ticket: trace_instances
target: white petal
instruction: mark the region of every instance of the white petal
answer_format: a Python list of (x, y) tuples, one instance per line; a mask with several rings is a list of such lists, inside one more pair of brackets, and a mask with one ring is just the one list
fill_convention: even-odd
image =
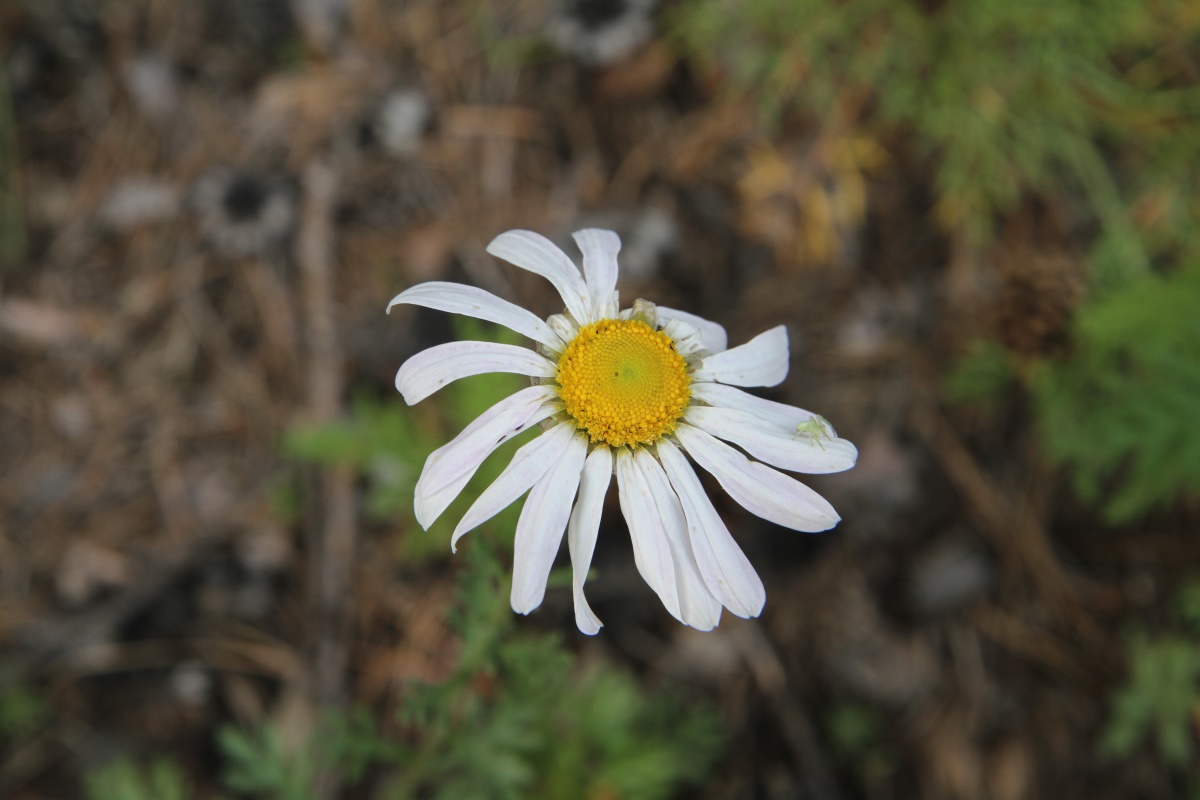
[(790, 433), (763, 422), (749, 412), (714, 407), (692, 406), (685, 411), (684, 419), (701, 430), (740, 446), (754, 457), (781, 469), (812, 474), (823, 474), (843, 471), (855, 466), (857, 451), (854, 445), (846, 439), (800, 436), (794, 428)]
[[(417, 519), (427, 529), (461, 493), (476, 471), (476, 467), (453, 479), (443, 487), (417, 495), (414, 505), (414, 509)], [(499, 440), (498, 445), (539, 423), (543, 419), (561, 410), (557, 406), (547, 405), (520, 427), (505, 435)]]
[(735, 501), (757, 516), (793, 530), (815, 532), (830, 529), (841, 519), (827, 501), (807, 486), (765, 465), (751, 461), (738, 451), (698, 429), (681, 423), (676, 430), (676, 436), (687, 451), (704, 469), (713, 474), (724, 489)]
[(783, 381), (788, 371), (788, 339), (785, 326), (780, 325), (761, 334), (744, 344), (705, 358), (692, 376), (695, 381), (713, 381), (740, 386), (774, 386)]
[(409, 405), (419, 402), (454, 380), (470, 376), (498, 372), (547, 378), (554, 377), (556, 368), (554, 363), (537, 353), (527, 348), (489, 342), (459, 341), (436, 346), (417, 353), (406, 361), (397, 373), (395, 385)]
[(678, 353), (686, 358), (709, 355), (711, 352), (698, 329), (679, 319), (668, 319), (662, 327), (662, 332), (671, 338)]
[(500, 444), (554, 413), (554, 405), (547, 403), (556, 397), (552, 386), (543, 385), (526, 388), (498, 402), (474, 420), (455, 438), (429, 455), (415, 488), (414, 512), (420, 524), (427, 530), (454, 499), (482, 463)]
[(542, 320), (527, 310), (476, 287), (447, 282), (426, 282), (409, 288), (392, 299), (388, 306), (388, 311), (397, 304), (413, 304), (447, 312), (466, 315), (499, 324), (547, 346), (558, 353), (565, 345)]
[(680, 601), (681, 620), (689, 626), (706, 631), (716, 627), (720, 619), (721, 603), (709, 590), (701, 574), (689, 540), (688, 527), (683, 509), (661, 465), (649, 451), (643, 448), (635, 453), (633, 461), (644, 477), (658, 509), (663, 532), (670, 546)]
[(606, 319), (615, 317), (618, 311), (615, 292), (618, 275), (618, 254), (621, 248), (620, 238), (613, 231), (598, 229), (584, 229), (574, 233), (573, 237), (583, 256), (583, 269), (595, 319)]
[(691, 546), (704, 582), (715, 597), (735, 615), (745, 618), (756, 617), (761, 613), (766, 595), (762, 581), (730, 533), (705, 492), (702, 485), (684, 456), (670, 441), (663, 439), (657, 445), (657, 453), (683, 508), (687, 520)]
[(810, 420), (815, 416), (812, 412), (792, 406), (757, 397), (734, 387), (716, 383), (693, 383), (691, 387), (692, 396), (713, 406), (747, 412), (769, 424), (788, 432), (795, 432), (798, 426)]
[(728, 338), (725, 328), (719, 324), (685, 311), (673, 309), (662, 306), (657, 306), (660, 318), (665, 319), (676, 319), (687, 323), (699, 331), (707, 349), (715, 353), (720, 353), (728, 348)]
[(588, 604), (584, 592), (584, 585), (590, 566), (601, 520), (605, 496), (612, 478), (612, 452), (607, 446), (597, 446), (588, 457), (583, 468), (578, 497), (568, 525), (568, 544), (572, 561), (573, 595), (576, 622), (580, 631), (588, 635), (595, 635), (603, 625)]
[(520, 515), (515, 534), (513, 576), (510, 603), (516, 613), (527, 614), (539, 606), (544, 597), (548, 577), (571, 513), (572, 503), (580, 481), (588, 440), (585, 434), (576, 432), (570, 436), (566, 450), (560, 454), (554, 466), (544, 474), (532, 488)]
[(670, 614), (682, 621), (674, 564), (669, 543), (664, 534), (662, 522), (650, 489), (640, 470), (635, 467), (631, 453), (626, 447), (616, 453), (616, 471), (621, 509), (629, 528), (634, 551), (635, 563), (644, 580), (659, 597)]
[(561, 460), (575, 429), (573, 422), (563, 422), (519, 448), (503, 471), (480, 495), (464, 515), (453, 532), (451, 546), (455, 552), (457, 542), (463, 535), (500, 512), (522, 495)]
[(547, 278), (557, 289), (568, 311), (583, 325), (594, 321), (586, 285), (576, 266), (565, 253), (544, 236), (530, 231), (513, 230), (498, 235), (486, 248), (487, 252), (522, 268)]
[(547, 319), (547, 323), (552, 330), (565, 342), (569, 343), (578, 335), (580, 328), (569, 316), (562, 314), (554, 314)]

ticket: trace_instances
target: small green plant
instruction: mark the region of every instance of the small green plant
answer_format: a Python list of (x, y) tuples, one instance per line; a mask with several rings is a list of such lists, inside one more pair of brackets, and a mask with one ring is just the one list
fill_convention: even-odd
[(129, 760), (120, 760), (89, 776), (85, 782), (85, 795), (88, 800), (190, 800), (192, 794), (177, 765), (172, 760), (160, 759), (145, 768)]
[(1200, 428), (1195, 424), (1200, 403), (1200, 324), (1195, 310), (1200, 307), (1200, 269), (1180, 271), (1166, 278), (1149, 278), (1104, 298), (1081, 311), (1076, 327), (1077, 351), (1067, 360), (1046, 364), (1032, 379), (1041, 436), (1050, 457), (1068, 467), (1078, 490), (1087, 501), (1102, 501), (1109, 519), (1118, 523), (1200, 489)]
[(1178, 768), (1186, 766), (1194, 756), (1193, 733), (1200, 710), (1200, 642), (1188, 638), (1166, 637), (1156, 640), (1136, 639), (1130, 648), (1131, 670), (1129, 682), (1113, 699), (1111, 719), (1102, 739), (1102, 750), (1112, 756), (1127, 757), (1146, 740), (1150, 740), (1165, 763)]
[(322, 739), (326, 760), (338, 766), (341, 775), (352, 783), (359, 781), (373, 764), (396, 763), (402, 752), (402, 746), (388, 739), (380, 732), (376, 721), (368, 709), (358, 708), (342, 714), (334, 715), (328, 719)]
[(272, 800), (314, 800), (313, 787), (315, 766), (306, 746), (293, 751), (286, 748), (278, 732), (266, 725), (254, 731), (245, 731), (228, 725), (218, 732), (218, 746), (225, 760), (223, 775), (223, 782), (230, 790), (247, 795)]
[(481, 541), (467, 551), (471, 563), (464, 578), (459, 607), (452, 619), (462, 637), (461, 655), (452, 676), (442, 684), (414, 687), (406, 703), (403, 722), (420, 733), (417, 744), (403, 753), (392, 797), (400, 799), (477, 797), (496, 798), (622, 797), (631, 800), (653, 800), (670, 796), (682, 783), (701, 780), (722, 746), (718, 718), (702, 704), (680, 704), (667, 692), (647, 692), (625, 671), (599, 665), (581, 671), (555, 635), (517, 632), (512, 612), (495, 598), (506, 596), (507, 571)]
[(1128, 640), (1129, 675), (1126, 684), (1112, 696), (1108, 723), (1100, 741), (1101, 752), (1111, 758), (1128, 758), (1145, 745), (1151, 745), (1163, 763), (1177, 771), (1194, 797), (1200, 797), (1200, 772), (1195, 739), (1200, 720), (1200, 578), (1199, 574), (1183, 584), (1174, 598), (1170, 608), (1171, 630), (1153, 638), (1140, 631)]

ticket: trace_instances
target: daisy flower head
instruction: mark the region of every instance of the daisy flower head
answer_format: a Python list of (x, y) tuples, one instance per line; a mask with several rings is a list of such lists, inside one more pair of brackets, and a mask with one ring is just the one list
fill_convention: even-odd
[(196, 183), (191, 200), (197, 214), (203, 236), (223, 255), (234, 258), (255, 255), (262, 255), (283, 244), (294, 231), (297, 213), (294, 192), (286, 181), (249, 172), (239, 172), (219, 167), (205, 175)]
[(605, 495), (614, 475), (638, 570), (674, 618), (703, 631), (716, 627), (723, 607), (741, 618), (757, 617), (766, 601), (764, 585), (711, 502), (687, 456), (711, 475), (734, 500), (755, 515), (793, 530), (815, 532), (830, 529), (841, 519), (828, 502), (810, 488), (780, 471), (827, 474), (852, 468), (858, 451), (822, 418), (801, 409), (757, 397), (737, 387), (777, 386), (788, 374), (788, 337), (782, 324), (730, 349), (724, 327), (688, 313), (639, 300), (622, 311), (617, 291), (619, 238), (609, 230), (583, 229), (573, 236), (583, 256), (582, 274), (570, 257), (542, 235), (520, 229), (503, 233), (490, 243), (487, 252), (548, 279), (560, 293), (566, 310), (545, 319), (479, 288), (447, 282), (421, 283), (397, 295), (389, 305), (412, 304), (498, 323), (535, 341), (537, 350), (489, 342), (459, 341), (432, 347), (411, 357), (399, 369), (395, 385), (411, 406), (456, 379), (494, 371), (530, 376), (534, 384), (495, 404), (427, 459), (415, 489), (414, 512), (426, 530), (458, 496), (485, 459), (503, 442), (536, 425), (543, 433), (521, 447), (497, 479), (483, 491), (456, 526), (450, 545), (529, 491), (516, 528), (511, 606), (525, 615), (542, 603), (549, 573), (565, 530), (572, 562), (575, 615), (579, 630), (592, 635), (602, 626), (582, 591), (595, 547)]
[(629, 56), (652, 37), (654, 30), (653, 14), (656, 4), (655, 0), (562, 0), (558, 11), (551, 20), (549, 27), (550, 38), (560, 50), (575, 57), (584, 65), (598, 67), (613, 65)]

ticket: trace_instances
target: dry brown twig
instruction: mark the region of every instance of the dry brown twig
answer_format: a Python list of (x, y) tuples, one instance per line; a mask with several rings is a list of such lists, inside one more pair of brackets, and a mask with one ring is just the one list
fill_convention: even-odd
[[(929, 398), (915, 405), (911, 413), (913, 424), (939, 462), (944, 473), (964, 500), (980, 531), (1005, 564), (1030, 581), (1037, 595), (1063, 630), (1091, 646), (1109, 639), (1082, 603), (1076, 578), (1065, 571), (1052, 548), (1047, 532), (1028, 499), (1010, 497), (980, 465), (934, 400)], [(1072, 667), (1064, 663), (1065, 653), (1058, 651), (1045, 656), (1048, 663), (1057, 663), (1065, 672), (1090, 671), (1081, 661)], [(1008, 644), (1036, 637), (1030, 632), (1023, 636), (1013, 629), (1014, 619), (1001, 628), (1006, 632), (1001, 641)], [(998, 628), (993, 625), (988, 628), (994, 633)]]
[[(310, 162), (303, 173), (304, 198), (300, 233), (296, 247), (308, 348), (307, 371), (307, 422), (316, 423), (335, 420), (342, 412), (341, 396), (344, 379), (343, 357), (338, 339), (334, 293), (334, 215), (339, 179), (336, 167), (318, 158)], [(348, 466), (322, 467), (319, 479), (322, 517), (310, 530), (311, 545), (310, 599), (315, 617), (315, 695), (322, 704), (338, 706), (344, 699), (347, 658), (346, 631), (350, 579), (357, 536), (353, 497), (353, 474)]]
[(795, 765), (805, 785), (806, 795), (814, 800), (839, 800), (841, 795), (827, 758), (821, 747), (811, 719), (800, 700), (788, 686), (786, 670), (774, 646), (758, 622), (752, 621), (732, 627), (732, 636), (760, 691), (767, 699), (795, 761)]

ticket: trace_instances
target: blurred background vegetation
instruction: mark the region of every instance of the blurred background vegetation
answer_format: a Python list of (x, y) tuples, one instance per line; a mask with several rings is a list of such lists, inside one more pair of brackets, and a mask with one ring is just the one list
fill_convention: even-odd
[[(275, 0), (8, 0), (0, 19), (0, 797), (105, 800), (397, 798), (932, 798), (1200, 798), (1200, 7), (1194, 0)], [(429, 533), (411, 518), (412, 490), (426, 455), (521, 381), (509, 375), (468, 379), (409, 409), (391, 387), (395, 369), (413, 352), (452, 338), (519, 339), (493, 327), (408, 308), (385, 317), (386, 300), (410, 284), (435, 279), (471, 282), (548, 315), (558, 310), (548, 287), (485, 256), (482, 246), (503, 229), (529, 227), (562, 241), (583, 226), (611, 227), (623, 236), (621, 291), (717, 319), (737, 343), (778, 322), (789, 325), (794, 363), (787, 383), (765, 394), (822, 413), (861, 449), (854, 471), (811, 481), (844, 515), (840, 527), (816, 538), (780, 530), (713, 496), (769, 588), (765, 616), (700, 635), (674, 624), (636, 574), (623, 522), (610, 495), (588, 594), (606, 627), (593, 639), (574, 630), (565, 552), (542, 609), (516, 618), (506, 602), (516, 507), (472, 534), (450, 559), (451, 524), (520, 443), (508, 443)]]

